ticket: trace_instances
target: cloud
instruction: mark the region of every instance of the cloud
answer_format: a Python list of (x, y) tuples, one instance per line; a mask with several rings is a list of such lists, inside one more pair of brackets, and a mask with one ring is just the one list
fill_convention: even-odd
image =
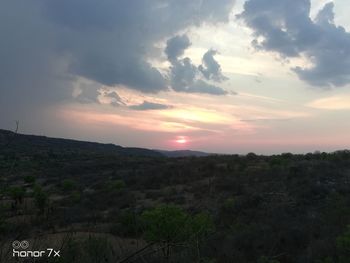
[(174, 1), (170, 0), (160, 1), (137, 0), (133, 1), (123, 0), (118, 1), (112, 0), (97, 1), (89, 0), (81, 0), (39, 1), (35, 0), (19, 1), (3, 0), (0, 5), (0, 34), (1, 38), (0, 47), (0, 98), (1, 112), (7, 112), (12, 108), (18, 106), (17, 112), (21, 106), (26, 113), (31, 108), (46, 105), (72, 98), (72, 87), (77, 78), (82, 77), (97, 83), (108, 86), (115, 86), (120, 85), (146, 93), (154, 93), (168, 90), (168, 79), (148, 61), (158, 58), (157, 45), (172, 36), (193, 26), (199, 26), (204, 23), (216, 23), (228, 21), (229, 14), (234, 4), (234, 0), (222, 0), (219, 4), (213, 0)]
[(207, 80), (211, 80), (215, 81), (220, 82), (224, 80), (227, 80), (227, 77), (223, 76), (221, 71), (221, 67), (219, 63), (215, 60), (214, 56), (218, 53), (216, 50), (210, 49), (204, 54), (202, 60), (204, 65), (200, 65), (198, 68), (202, 73)]
[(328, 3), (319, 12), (314, 21), (310, 17), (310, 0), (247, 0), (244, 5), (244, 11), (237, 17), (241, 19), (254, 31), (252, 45), (259, 50), (278, 52), (283, 57), (287, 58), (296, 57), (304, 57), (311, 63), (311, 67), (296, 67), (291, 69), (297, 74), (299, 78), (314, 86), (324, 86), (328, 87), (337, 86), (343, 86), (350, 83), (350, 33), (346, 31), (343, 27), (335, 25), (334, 20), (333, 3)]
[(114, 106), (115, 107), (122, 105), (126, 105), (125, 104), (121, 98), (117, 93), (118, 92), (112, 91), (108, 92), (106, 92), (105, 91), (104, 96), (113, 99), (110, 101), (110, 105)]
[(57, 102), (71, 98), (72, 90), (73, 89), (72, 82), (76, 78), (68, 74), (63, 75), (62, 73), (66, 68), (64, 56), (60, 57), (53, 51), (55, 48), (55, 30), (50, 23), (43, 22), (41, 12), (41, 6), (39, 1), (15, 1), (5, 0), (0, 2), (0, 59), (0, 120), (31, 118), (35, 115), (34, 110), (38, 110), (39, 107), (48, 107)]
[(146, 0), (131, 1), (123, 0), (119, 1), (111, 0), (102, 1), (84, 0), (77, 0), (73, 2), (69, 0), (51, 1), (46, 3), (46, 12), (48, 16), (55, 24), (65, 28), (67, 33), (62, 37), (62, 48), (73, 58), (70, 67), (71, 72), (109, 86), (122, 85), (144, 92), (156, 92), (167, 89), (167, 83), (165, 77), (147, 61), (154, 48), (154, 44), (173, 34), (190, 26), (199, 25), (204, 21), (213, 22), (226, 21), (233, 1), (225, 0), (223, 4), (213, 6), (213, 0), (177, 1), (154, 1), (150, 2)]
[(142, 103), (137, 105), (133, 105), (129, 107), (130, 109), (142, 111), (149, 110), (161, 110), (168, 109), (172, 108), (172, 106), (163, 104), (150, 102), (149, 101), (145, 101)]
[(174, 90), (179, 91), (186, 91), (187, 88), (192, 85), (195, 79), (197, 74), (197, 70), (196, 66), (192, 64), (192, 61), (187, 56), (186, 58), (179, 60), (173, 61), (170, 69), (171, 71), (171, 85)]
[(202, 57), (207, 61), (205, 69), (203, 66), (198, 67), (193, 64), (189, 57), (181, 58), (185, 51), (191, 44), (188, 37), (185, 35), (181, 36), (175, 36), (167, 41), (167, 45), (165, 51), (171, 64), (170, 71), (170, 85), (174, 91), (193, 93), (203, 93), (215, 95), (223, 95), (227, 94), (227, 91), (220, 87), (208, 83), (201, 79), (201, 71), (205, 77), (206, 75), (208, 79), (223, 80), (224, 78), (221, 74), (221, 67), (212, 57), (217, 53), (211, 49)]
[(331, 97), (318, 99), (311, 102), (307, 104), (308, 107), (317, 108), (315, 109), (332, 110), (350, 110), (350, 95), (345, 95), (341, 96), (333, 96)]
[(107, 97), (109, 97), (115, 99), (119, 101), (121, 101), (121, 99), (119, 95), (114, 91), (110, 92), (105, 92), (104, 96), (105, 95)]
[[(186, 92), (197, 93), (203, 93), (215, 95), (224, 95), (228, 94), (228, 92), (222, 88), (214, 85), (212, 85), (202, 80), (198, 80), (196, 81), (187, 87)], [(236, 93), (230, 93), (234, 95)]]
[(100, 92), (96, 87), (96, 85), (92, 84), (87, 84), (83, 83), (85, 84), (81, 84), (79, 88), (80, 89), (80, 93), (77, 95), (76, 100), (81, 103), (87, 104), (92, 103), (100, 103), (98, 99), (98, 97), (101, 93)]
[(165, 52), (167, 56), (169, 61), (176, 61), (178, 57), (182, 56), (187, 48), (190, 47), (191, 43), (187, 35), (179, 35), (169, 39), (166, 46)]
[(255, 119), (243, 119), (240, 121), (247, 122), (281, 122), (294, 120), (291, 118), (257, 118)]

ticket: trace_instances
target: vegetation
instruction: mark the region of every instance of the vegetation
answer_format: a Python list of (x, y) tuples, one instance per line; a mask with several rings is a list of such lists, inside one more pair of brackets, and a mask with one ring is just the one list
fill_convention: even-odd
[(142, 217), (145, 224), (144, 227), (144, 237), (148, 242), (157, 243), (162, 249), (163, 255), (167, 262), (169, 262), (171, 258), (172, 250), (178, 247), (190, 247), (195, 245), (197, 253), (197, 261), (200, 261), (200, 243), (213, 229), (213, 224), (209, 215), (203, 213), (192, 216), (188, 214), (179, 207), (172, 205), (163, 205), (150, 210), (143, 212)]
[(7, 147), (8, 133), (0, 133), (0, 262), (17, 262), (10, 252), (13, 240), (28, 240), (35, 248), (53, 247), (62, 251), (60, 259), (46, 259), (38, 262), (116, 262), (211, 262), (268, 263), (341, 263), (350, 262), (350, 151), (340, 151), (332, 153), (315, 152), (303, 155), (285, 154), (270, 156), (260, 156), (256, 154), (169, 158), (138, 149), (137, 154), (110, 150), (110, 146), (95, 145), (66, 141), (55, 142), (45, 139), (16, 136)]
[(33, 197), (34, 197), (36, 207), (37, 207), (40, 213), (44, 213), (46, 206), (47, 206), (48, 198), (47, 194), (40, 186), (36, 185), (34, 189)]

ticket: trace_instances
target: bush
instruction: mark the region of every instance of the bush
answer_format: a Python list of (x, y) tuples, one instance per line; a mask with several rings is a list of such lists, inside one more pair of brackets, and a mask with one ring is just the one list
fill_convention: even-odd
[(180, 247), (184, 245), (195, 248), (198, 261), (200, 258), (200, 244), (209, 233), (214, 230), (214, 225), (209, 214), (202, 213), (192, 216), (187, 213), (180, 207), (173, 205), (162, 205), (151, 210), (145, 211), (142, 215), (145, 229), (144, 236), (147, 241), (157, 243), (164, 247), (163, 253), (166, 259), (169, 260), (171, 253), (173, 247)]
[(72, 191), (75, 187), (76, 185), (74, 181), (69, 179), (64, 179), (66, 180), (63, 180), (61, 185), (62, 185), (63, 190), (67, 192), (70, 191)]
[(124, 181), (120, 179), (116, 180), (113, 181), (109, 182), (108, 183), (107, 187), (110, 191), (114, 191), (118, 192), (124, 189), (126, 185)]

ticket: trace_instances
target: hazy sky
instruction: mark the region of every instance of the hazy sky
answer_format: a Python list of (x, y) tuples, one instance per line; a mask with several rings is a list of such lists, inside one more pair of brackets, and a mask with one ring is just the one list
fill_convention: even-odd
[(190, 149), (224, 153), (245, 153), (253, 151), (259, 153), (330, 151), (350, 148), (350, 11), (348, 0), (190, 0), (64, 0), (56, 1), (34, 0), (0, 0), (0, 129), (14, 129), (16, 119), (20, 121), (20, 132), (119, 144), (123, 146), (132, 146), (171, 150)]

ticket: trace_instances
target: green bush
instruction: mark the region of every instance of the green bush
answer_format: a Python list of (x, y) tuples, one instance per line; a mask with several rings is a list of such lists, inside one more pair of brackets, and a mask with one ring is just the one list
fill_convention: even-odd
[(75, 190), (76, 184), (73, 180), (69, 179), (66, 179), (62, 181), (61, 185), (64, 191), (68, 192), (73, 190), (74, 188)]
[(111, 181), (107, 183), (107, 187), (110, 191), (114, 191), (118, 192), (122, 190), (126, 187), (126, 185), (124, 181), (120, 179), (112, 181)]
[(202, 213), (192, 216), (187, 213), (180, 207), (173, 205), (162, 205), (151, 210), (145, 211), (142, 215), (145, 229), (144, 236), (148, 242), (157, 243), (164, 247), (163, 253), (166, 259), (169, 259), (173, 247), (185, 246), (195, 248), (198, 261), (200, 258), (200, 244), (207, 235), (214, 230), (214, 225), (209, 214)]

